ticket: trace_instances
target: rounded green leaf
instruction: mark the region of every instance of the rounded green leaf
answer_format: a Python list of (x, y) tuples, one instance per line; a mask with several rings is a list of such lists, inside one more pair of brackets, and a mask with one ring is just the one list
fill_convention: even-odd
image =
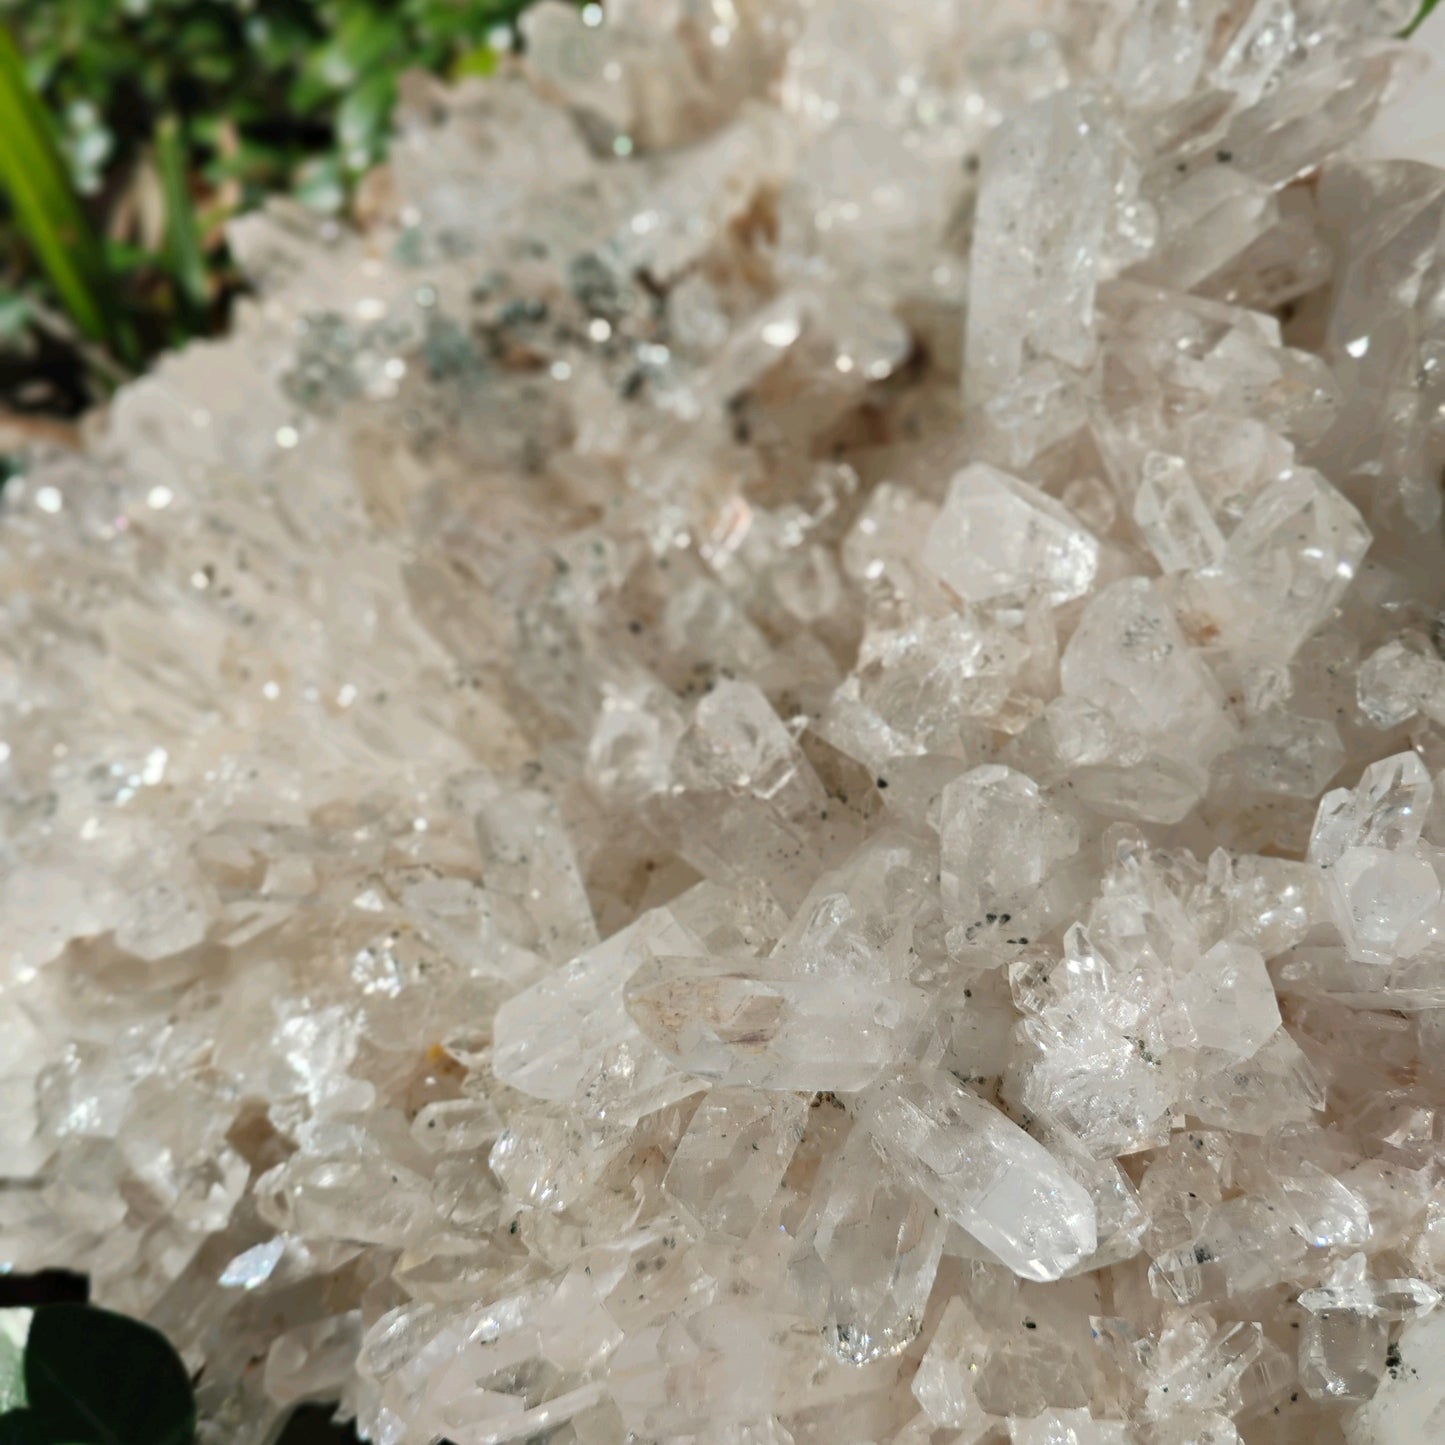
[(37, 1421), (37, 1417), (27, 1410), (16, 1410), (0, 1416), (0, 1445), (81, 1445), (81, 1442), (62, 1441), (47, 1433)]
[(87, 1306), (62, 1304), (42, 1308), (36, 1312), (25, 1346), (25, 1381), (30, 1414), (43, 1433), (35, 1445), (59, 1445), (70, 1440), (92, 1445), (192, 1445), (196, 1422), (194, 1397), (185, 1367), (167, 1340), (152, 1328), (117, 1314)]

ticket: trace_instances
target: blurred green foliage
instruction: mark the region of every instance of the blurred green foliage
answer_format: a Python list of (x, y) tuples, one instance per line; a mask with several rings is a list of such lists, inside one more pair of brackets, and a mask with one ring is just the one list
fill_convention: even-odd
[(1403, 38), (1408, 38), (1414, 34), (1424, 22), (1435, 8), (1440, 0), (1425, 0), (1412, 21), (1403, 33)]
[(0, 47), (0, 401), (3, 405), (5, 357), (34, 371), (68, 355), (78, 371), (78, 405), (156, 350), (217, 327), (238, 284), (224, 248), (223, 223), (274, 193), (287, 192), (324, 211), (344, 211), (358, 178), (383, 158), (400, 73), (415, 66), (445, 74), (488, 73), (495, 65), (494, 41), (509, 30), (528, 0), (0, 0), (0, 20), (15, 42)]

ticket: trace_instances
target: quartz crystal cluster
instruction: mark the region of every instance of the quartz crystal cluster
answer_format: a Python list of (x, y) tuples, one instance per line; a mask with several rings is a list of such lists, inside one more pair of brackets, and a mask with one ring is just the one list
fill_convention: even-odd
[(101, 1300), (167, 1330), (199, 1375), (205, 1441), (262, 1445), (298, 1400), (335, 1401), (377, 1445), (647, 1445), (1431, 1445), (1445, 1433), (1445, 823), (1445, 172), (1364, 157), (1358, 139), (1419, 58), (1395, 38), (1415, 0), (623, 0), (601, 9), (542, 0), (503, 76), (454, 89), (414, 82), (365, 235), (278, 209), (234, 236), (256, 288), (230, 340), (191, 348), (118, 396), (85, 454), (44, 457), (6, 491), (0, 535), (4, 848), (0, 890), (0, 1268), (81, 1267)]

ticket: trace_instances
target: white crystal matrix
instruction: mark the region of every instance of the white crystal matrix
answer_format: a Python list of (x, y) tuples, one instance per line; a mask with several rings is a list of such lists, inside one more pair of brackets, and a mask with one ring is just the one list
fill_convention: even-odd
[(119, 395), (86, 454), (47, 456), (7, 490), (1, 523), (0, 1268), (82, 1267), (102, 1302), (155, 1321), (199, 1370), (206, 1445), (263, 1445), (297, 1400), (337, 1400), (380, 1445), (647, 1445), (1428, 1445), (1445, 1440), (1445, 1005), (1445, 172), (1366, 156), (1359, 139), (1419, 58), (1396, 39), (1416, 0), (611, 0), (605, 11), (544, 0), (524, 17), (525, 51), (499, 78), (450, 90), (415, 81), (363, 237), (278, 209), (234, 237), (257, 288), (230, 340), (193, 347)]

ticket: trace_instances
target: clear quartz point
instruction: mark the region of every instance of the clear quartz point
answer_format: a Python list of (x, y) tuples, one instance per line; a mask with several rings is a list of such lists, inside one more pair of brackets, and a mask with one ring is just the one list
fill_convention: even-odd
[(945, 1073), (919, 1072), (879, 1084), (859, 1103), (859, 1123), (906, 1175), (950, 1218), (1023, 1279), (1057, 1279), (1093, 1250), (1097, 1241), (1095, 1207), (1086, 1190), (1041, 1145), (1000, 1112)]
[(802, 1224), (790, 1271), (800, 1292), (810, 1304), (832, 1350), (843, 1360), (859, 1365), (906, 1348), (917, 1335), (943, 1249), (946, 1221), (928, 1198), (880, 1156), (871, 1137), (856, 1127), (815, 1190), (813, 1207)]
[(663, 956), (637, 970), (626, 983), (627, 1011), (641, 1033), (684, 1073), (727, 1086), (809, 1091), (854, 1091), (866, 1087), (898, 1059), (921, 1020), (925, 995), (909, 984), (862, 976), (838, 978), (778, 967), (767, 960)]
[(663, 1181), (663, 1187), (704, 1226), (722, 1235), (746, 1237), (757, 1224), (773, 1198), (802, 1137), (809, 1104), (802, 1095), (715, 1089), (705, 1096), (680, 1140)]
[(1190, 648), (1177, 621), (1156, 586), (1145, 578), (1131, 578), (1104, 589), (1089, 603), (1061, 659), (1060, 674), (1064, 695), (1093, 703), (1167, 754), (1193, 764), (1206, 763), (1226, 747), (1235, 728), (1225, 712), (1219, 686), (1196, 652)]
[(982, 602), (1037, 594), (1056, 605), (1087, 594), (1098, 568), (1099, 543), (1062, 504), (1027, 483), (987, 465), (978, 462), (960, 472), (952, 481), (942, 511), (930, 530), (921, 555), (925, 565), (967, 602)]

